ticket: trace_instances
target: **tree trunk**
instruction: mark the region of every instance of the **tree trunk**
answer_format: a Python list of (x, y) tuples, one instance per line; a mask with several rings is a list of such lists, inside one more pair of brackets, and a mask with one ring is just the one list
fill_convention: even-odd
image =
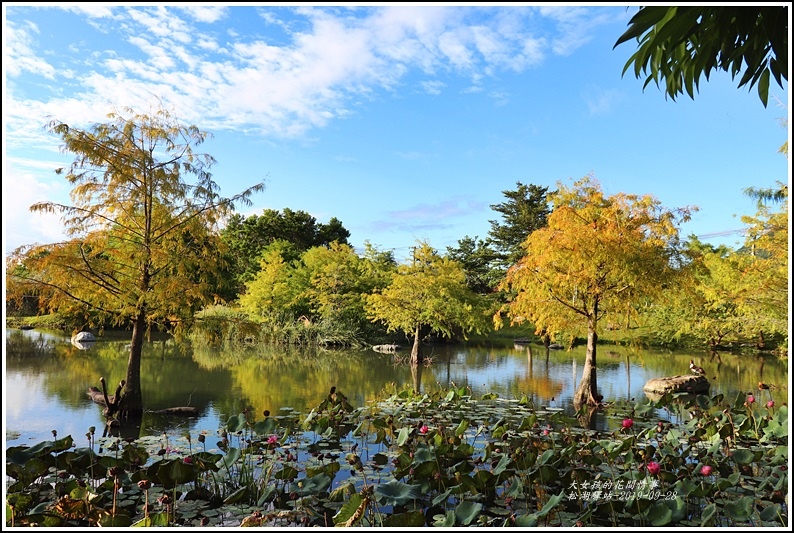
[(545, 348), (548, 350), (551, 343), (551, 339), (550, 336), (545, 328), (543, 328), (540, 334), (542, 342)]
[(126, 378), (126, 382), (122, 393), (121, 408), (126, 418), (130, 418), (134, 420), (142, 418), (143, 412), (143, 404), (141, 384), (141, 368), (142, 352), (145, 330), (145, 309), (139, 309), (138, 314), (133, 323), (132, 337), (128, 362)]
[(413, 364), (411, 366), (411, 371), (413, 383), (414, 391), (417, 394), (421, 392), (421, 378), (423, 369), (423, 365)]
[(597, 337), (595, 319), (591, 317), (588, 322), (588, 331), (586, 357), (583, 371), (583, 375), (574, 396), (574, 409), (579, 410), (585, 405), (595, 406), (599, 404), (600, 400), (597, 389)]
[(423, 360), (421, 351), (420, 330), (419, 324), (415, 327), (414, 340), (411, 353), (410, 363), (413, 365), (421, 363)]

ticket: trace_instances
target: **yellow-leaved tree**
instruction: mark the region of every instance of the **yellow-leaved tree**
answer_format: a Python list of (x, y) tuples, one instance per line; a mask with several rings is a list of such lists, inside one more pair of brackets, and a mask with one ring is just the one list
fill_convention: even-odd
[(129, 358), (117, 411), (131, 420), (140, 421), (144, 407), (141, 392), (141, 358), (145, 333), (154, 326), (171, 330), (189, 323), (197, 310), (213, 301), (222, 277), (222, 260), (217, 236), (221, 219), (233, 213), (235, 203), (250, 204), (249, 196), (263, 189), (261, 182), (230, 198), (221, 197), (208, 169), (215, 162), (211, 156), (193, 150), (209, 136), (194, 126), (186, 126), (161, 107), (146, 115), (128, 108), (108, 114), (109, 121), (81, 129), (53, 119), (48, 128), (62, 140), (64, 151), (75, 155), (75, 161), (63, 172), (71, 188), (72, 205), (46, 201), (31, 206), (32, 211), (60, 213), (69, 239), (60, 243), (23, 246), (8, 259), (6, 300), (36, 296), (43, 311), (85, 316), (85, 326), (113, 325), (132, 329)]
[(506, 315), (513, 324), (529, 320), (538, 332), (586, 334), (587, 346), (583, 375), (574, 396), (574, 404), (577, 410), (584, 405), (598, 405), (601, 399), (597, 387), (597, 343), (602, 318), (609, 316), (611, 322), (621, 322), (626, 326), (636, 315), (637, 307), (660, 295), (677, 274), (676, 262), (679, 243), (678, 223), (688, 220), (693, 208), (665, 209), (655, 197), (620, 193), (606, 197), (595, 177), (587, 176), (568, 187), (560, 183), (557, 191), (549, 197), (554, 209), (547, 218), (548, 225), (531, 233), (524, 242), (525, 256), (509, 270), (500, 287), (513, 296), (494, 317), (496, 326), (500, 327)]
[[(790, 327), (789, 320), (789, 227), (788, 185), (779, 181), (777, 187), (760, 191), (751, 189), (759, 199), (758, 210), (755, 216), (742, 216), (742, 221), (748, 225), (744, 249), (746, 253), (740, 288), (740, 304), (746, 335), (757, 335), (759, 348), (764, 348), (763, 333), (784, 335), (785, 340), (779, 352), (787, 354)], [(770, 209), (764, 201), (780, 202), (780, 209)]]

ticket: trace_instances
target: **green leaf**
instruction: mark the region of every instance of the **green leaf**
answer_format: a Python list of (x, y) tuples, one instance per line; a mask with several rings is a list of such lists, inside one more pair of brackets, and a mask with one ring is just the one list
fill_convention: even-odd
[(195, 481), (197, 477), (197, 470), (191, 465), (187, 464), (180, 458), (165, 461), (157, 472), (158, 478), (162, 483), (168, 486), (172, 486), (175, 484), (182, 484)]
[(235, 433), (242, 430), (246, 427), (247, 423), (245, 414), (241, 413), (240, 414), (232, 416), (228, 419), (226, 426), (229, 433)]
[(554, 457), (556, 453), (554, 449), (547, 449), (543, 454), (538, 462), (539, 462), (539, 464), (543, 465), (547, 463)]
[(101, 527), (128, 527), (132, 525), (132, 521), (130, 517), (120, 513), (115, 514), (117, 515), (106, 514), (102, 515), (97, 524)]
[(764, 70), (759, 80), (757, 89), (760, 98), (764, 106), (767, 107), (768, 100), (769, 82), (770, 75), (769, 70)]
[(432, 503), (433, 506), (436, 506), (445, 502), (448, 500), (453, 491), (453, 487), (451, 487), (446, 489), (443, 493), (440, 493), (433, 498)]
[(713, 525), (716, 517), (717, 508), (715, 504), (711, 503), (704, 508), (701, 517), (702, 522), (701, 523), (701, 527), (709, 527)]
[(332, 482), (332, 478), (324, 473), (322, 473), (317, 475), (299, 480), (290, 484), (290, 492), (294, 491), (300, 496), (316, 495), (326, 491)]
[(344, 501), (344, 497), (349, 495), (352, 496), (355, 492), (355, 483), (351, 482), (348, 482), (341, 485), (332, 491), (329, 495), (328, 499), (332, 502), (340, 502)]
[(285, 465), (281, 470), (277, 472), (274, 476), (275, 479), (284, 480), (290, 480), (296, 478), (298, 474), (298, 470), (291, 466)]
[(418, 464), (429, 461), (435, 461), (436, 459), (435, 455), (430, 449), (425, 446), (420, 446), (415, 450), (413, 459), (415, 464)]
[(751, 451), (747, 449), (735, 449), (732, 453), (732, 458), (739, 464), (749, 464), (755, 460), (755, 454)]
[(456, 515), (454, 511), (448, 511), (444, 514), (440, 514), (434, 515), (434, 521), (433, 525), (436, 527), (449, 528), (455, 526)]
[(383, 505), (404, 505), (411, 501), (421, 498), (421, 485), (417, 484), (410, 485), (402, 482), (396, 479), (393, 479), (384, 484), (378, 484), (375, 488), (375, 494), (379, 503)]
[(242, 500), (247, 496), (248, 492), (248, 487), (242, 487), (229, 495), (224, 499), (223, 503), (227, 505), (236, 503)]
[(217, 461), (216, 465), (219, 469), (224, 468), (229, 468), (241, 457), (241, 453), (240, 449), (231, 446), (228, 450), (226, 455)]
[(397, 443), (398, 446), (404, 446), (410, 437), (410, 428), (404, 427), (400, 429), (398, 436)]
[(273, 417), (268, 417), (263, 420), (256, 422), (253, 427), (254, 432), (259, 436), (262, 436), (276, 433), (277, 421)]
[(383, 521), (383, 527), (406, 528), (412, 528), (423, 527), (425, 524), (425, 518), (424, 513), (420, 510), (419, 510), (402, 513), (394, 514), (386, 517)]
[(351, 495), (350, 499), (344, 504), (333, 518), (334, 525), (338, 525), (347, 522), (353, 516), (364, 500), (364, 499), (360, 494), (356, 493)]
[(457, 505), (455, 509), (455, 514), (456, 522), (462, 525), (467, 526), (475, 519), (479, 516), (482, 510), (483, 506), (481, 503), (464, 500)]
[(498, 475), (505, 471), (511, 463), (511, 459), (507, 455), (503, 455), (500, 460), (496, 467), (495, 467), (493, 471), (494, 475)]
[(672, 521), (673, 513), (671, 509), (664, 504), (664, 501), (656, 501), (648, 513), (648, 518), (654, 527), (659, 527), (667, 525)]
[(781, 520), (782, 516), (781, 508), (779, 504), (773, 504), (765, 507), (764, 506), (763, 510), (759, 513), (760, 519), (766, 522), (773, 521), (777, 521)]
[(516, 527), (533, 528), (537, 527), (538, 522), (538, 518), (535, 513), (530, 515), (524, 515), (516, 516), (515, 523)]
[(467, 419), (462, 419), (455, 431), (455, 435), (459, 437), (465, 433), (469, 426), (469, 423)]
[(561, 491), (560, 493), (550, 498), (549, 500), (538, 513), (535, 514), (537, 518), (543, 518), (556, 507), (557, 507), (566, 496), (564, 491)]

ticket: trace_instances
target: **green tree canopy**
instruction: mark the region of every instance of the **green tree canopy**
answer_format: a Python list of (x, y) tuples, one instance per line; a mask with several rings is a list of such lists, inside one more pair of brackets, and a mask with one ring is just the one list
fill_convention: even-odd
[(682, 267), (676, 283), (667, 287), (662, 296), (644, 310), (642, 322), (651, 339), (662, 344), (681, 341), (700, 343), (716, 350), (723, 342), (738, 340), (743, 330), (743, 319), (739, 306), (742, 265), (746, 260), (746, 256), (734, 253), (730, 248), (723, 246), (715, 247), (701, 242), (695, 237), (691, 237), (683, 252), (688, 259)]
[(266, 246), (278, 240), (292, 243), (295, 256), (284, 258), (288, 261), (296, 259), (304, 252), (315, 246), (328, 246), (332, 241), (347, 245), (350, 234), (336, 217), (332, 217), (327, 224), (318, 223), (317, 219), (304, 211), (286, 208), (282, 211), (271, 209), (264, 209), (262, 214), (245, 217), (239, 214), (232, 216), (221, 232), (221, 238), (228, 247), (231, 255), (232, 271), (241, 283), (252, 280), (259, 268), (259, 256)]
[(504, 271), (495, 265), (500, 255), (489, 246), (487, 242), (475, 237), (466, 236), (458, 240), (457, 247), (447, 247), (447, 254), (449, 258), (460, 263), (464, 268), (466, 284), (471, 290), (479, 294), (489, 294), (494, 291), (503, 277)]
[(531, 233), (524, 243), (526, 254), (518, 263), (509, 269), (501, 288), (514, 294), (513, 298), (495, 318), (497, 327), (502, 323), (502, 311), (514, 322), (530, 321), (539, 333), (587, 332), (587, 350), (583, 376), (573, 401), (577, 406), (598, 403), (596, 371), (596, 346), (601, 319), (608, 315), (616, 321), (632, 319), (638, 305), (657, 296), (675, 278), (674, 254), (678, 246), (678, 221), (689, 219), (688, 209), (671, 211), (664, 209), (652, 196), (639, 196), (620, 193), (610, 197), (604, 196), (597, 181), (589, 175), (568, 188), (561, 184), (552, 198), (554, 209), (548, 218), (548, 225)]
[(524, 255), (523, 244), (529, 234), (536, 230), (546, 226), (546, 222), (549, 212), (548, 188), (532, 184), (524, 184), (519, 181), (516, 185), (517, 189), (502, 191), (507, 201), (491, 205), (491, 209), (502, 214), (502, 220), (489, 220), (490, 226), (488, 243), (495, 248), (505, 269), (514, 264)]
[(285, 240), (277, 240), (265, 246), (260, 255), (258, 271), (246, 286), (245, 291), (238, 300), (240, 307), (249, 314), (257, 317), (265, 322), (273, 324), (283, 321), (292, 321), (305, 314), (309, 314), (309, 305), (306, 293), (309, 288), (309, 280), (299, 269), (299, 260), (288, 260), (294, 253), (294, 246)]
[(292, 324), (299, 320), (312, 322), (323, 321), (336, 324), (338, 328), (357, 333), (367, 329), (371, 324), (366, 317), (365, 306), (366, 296), (371, 292), (386, 286), (395, 267), (390, 254), (383, 254), (368, 245), (363, 256), (359, 256), (350, 245), (333, 242), (328, 246), (315, 246), (304, 252), (298, 259), (288, 260), (294, 253), (294, 246), (286, 241), (275, 241), (264, 249), (260, 257), (260, 269), (251, 281), (245, 284), (246, 291), (239, 299), (240, 307), (247, 313), (272, 326)]
[(56, 120), (49, 124), (50, 131), (62, 139), (65, 151), (77, 156), (64, 177), (71, 186), (72, 205), (41, 201), (30, 208), (34, 211), (60, 213), (70, 239), (63, 243), (28, 246), (17, 250), (12, 259), (8, 287), (13, 295), (41, 290), (45, 310), (73, 312), (75, 307), (120, 326), (132, 327), (130, 354), (121, 408), (132, 417), (142, 415), (140, 363), (145, 331), (156, 324), (171, 328), (189, 321), (195, 311), (212, 300), (221, 260), (216, 237), (219, 220), (232, 213), (235, 203), (248, 204), (250, 195), (263, 189), (260, 183), (231, 198), (221, 198), (209, 171), (213, 157), (193, 151), (209, 136), (194, 126), (185, 126), (162, 107), (146, 116), (128, 108), (109, 114), (109, 121), (82, 130)]
[(788, 5), (776, 6), (758, 4), (730, 6), (642, 6), (629, 22), (629, 28), (616, 42), (615, 47), (633, 39), (637, 40), (638, 48), (625, 65), (623, 73), (633, 68), (636, 77), (647, 76), (644, 87), (653, 81), (658, 86), (664, 83), (666, 95), (673, 99), (685, 92), (693, 99), (702, 75), (708, 80), (712, 70), (728, 71), (733, 79), (741, 73), (738, 86), (757, 87), (758, 95), (766, 108), (771, 76), (782, 89), (784, 80), (788, 80)]
[(506, 198), (505, 202), (490, 205), (491, 209), (501, 214), (501, 220), (489, 220), (491, 227), (487, 238), (482, 240), (477, 237), (466, 236), (459, 240), (456, 247), (446, 247), (449, 257), (461, 263), (466, 273), (466, 280), (468, 287), (479, 294), (494, 294), (508, 267), (516, 263), (524, 253), (522, 244), (531, 232), (546, 225), (546, 218), (549, 212), (548, 188), (516, 182), (517, 189), (501, 191)]
[(414, 338), (411, 355), (412, 363), (421, 362), (421, 333), (423, 326), (442, 336), (450, 337), (459, 332), (483, 331), (487, 324), (488, 304), (486, 300), (469, 289), (466, 285), (464, 270), (460, 264), (450, 259), (442, 257), (427, 243), (420, 242), (415, 250), (413, 263), (398, 266), (389, 286), (370, 295), (367, 300), (367, 312), (371, 320), (383, 322), (390, 331), (401, 331)]

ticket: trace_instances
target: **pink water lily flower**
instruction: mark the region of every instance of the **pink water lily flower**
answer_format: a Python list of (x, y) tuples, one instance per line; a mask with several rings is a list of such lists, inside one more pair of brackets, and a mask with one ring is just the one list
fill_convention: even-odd
[(629, 418), (622, 420), (622, 426), (624, 429), (628, 429), (632, 427), (633, 425), (633, 420)]
[(269, 445), (278, 443), (278, 437), (275, 435), (271, 435), (267, 440), (267, 444)]
[(647, 471), (652, 475), (656, 475), (660, 472), (661, 468), (660, 464), (658, 462), (652, 461), (647, 464)]
[(419, 430), (420, 434), (424, 435), (428, 433), (429, 429), (427, 425), (422, 425)]

